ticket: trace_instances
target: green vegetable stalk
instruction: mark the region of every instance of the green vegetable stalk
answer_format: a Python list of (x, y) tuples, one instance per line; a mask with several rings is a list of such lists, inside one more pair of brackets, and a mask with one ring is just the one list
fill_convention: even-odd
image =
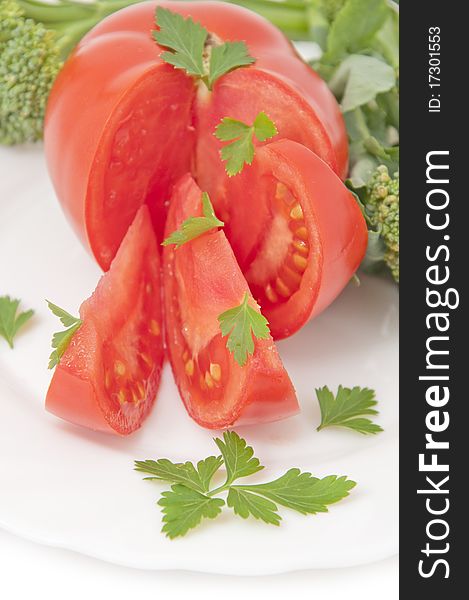
[(54, 4), (47, 4), (39, 0), (0, 0), (0, 143), (8, 145), (37, 140), (42, 137), (43, 120), (47, 98), (53, 83), (65, 59), (84, 34), (106, 16), (139, 0), (100, 0), (87, 4), (70, 0), (59, 0)]

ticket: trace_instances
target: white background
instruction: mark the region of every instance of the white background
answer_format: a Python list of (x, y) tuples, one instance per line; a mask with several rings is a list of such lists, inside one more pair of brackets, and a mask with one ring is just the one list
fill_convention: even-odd
[(45, 597), (49, 600), (71, 600), (89, 598), (111, 598), (115, 600), (171, 598), (178, 598), (184, 594), (189, 600), (218, 596), (224, 600), (234, 598), (268, 598), (272, 600), (288, 597), (293, 600), (301, 595), (328, 600), (342, 599), (359, 600), (394, 600), (398, 599), (398, 558), (394, 557), (380, 562), (355, 568), (307, 571), (262, 577), (242, 577), (209, 575), (179, 571), (144, 571), (116, 566), (79, 555), (69, 551), (45, 547), (26, 541), (0, 530), (0, 596), (6, 600), (19, 600)]

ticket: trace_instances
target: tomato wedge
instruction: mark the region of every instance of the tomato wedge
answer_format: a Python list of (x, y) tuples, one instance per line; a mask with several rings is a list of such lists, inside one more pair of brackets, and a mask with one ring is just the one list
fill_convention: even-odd
[[(211, 194), (216, 212), (225, 222), (225, 231), (252, 293), (269, 322), (274, 339), (284, 338), (292, 334), (331, 303), (350, 280), (360, 264), (367, 247), (367, 228), (357, 202), (336, 174), (318, 157), (304, 146), (287, 139), (257, 147), (253, 165), (244, 168), (241, 174), (225, 180), (223, 193), (219, 196), (220, 189), (207, 183), (207, 191)], [(219, 197), (223, 198), (222, 211), (217, 210)]]
[[(290, 138), (308, 146), (343, 177), (347, 169), (347, 137), (339, 107), (324, 82), (302, 61), (286, 38), (265, 19), (241, 7), (221, 2), (146, 2), (128, 7), (106, 18), (84, 37), (59, 74), (49, 98), (45, 123), (45, 148), (49, 170), (58, 196), (66, 213), (85, 246), (89, 248), (102, 268), (107, 270), (138, 208), (145, 203), (149, 206), (157, 236), (161, 237), (173, 184), (186, 172), (191, 172), (205, 190), (208, 173), (213, 182), (223, 182), (225, 175), (218, 155), (219, 143), (213, 136), (213, 130), (221, 118), (226, 116), (251, 120), (261, 109), (275, 120), (280, 137)], [(217, 82), (211, 92), (188, 76), (162, 61), (160, 55), (163, 50), (151, 37), (157, 4), (186, 16), (191, 16), (219, 40), (244, 40), (256, 62), (253, 66), (228, 73)]]
[[(166, 340), (172, 368), (182, 399), (190, 416), (204, 427), (218, 429), (243, 424), (273, 421), (295, 414), (299, 409), (293, 386), (284, 368), (272, 339), (255, 339), (255, 351), (242, 368), (226, 348), (226, 339), (222, 338), (218, 318), (221, 313), (241, 303), (249, 289), (223, 231), (212, 230), (176, 249), (173, 245), (165, 247), (163, 254), (163, 267)], [(201, 215), (201, 192), (190, 175), (185, 175), (177, 185), (171, 200), (166, 230), (166, 236), (176, 230), (186, 218)], [(259, 310), (251, 296), (251, 305)]]
[(142, 207), (136, 215), (108, 272), (101, 278), (94, 294), (80, 306), (80, 317), (83, 323), (74, 336), (55, 370), (46, 398), (46, 408), (61, 418), (92, 429), (126, 435), (139, 428), (153, 405), (159, 383), (164, 355), (163, 342), (159, 252), (147, 207)]

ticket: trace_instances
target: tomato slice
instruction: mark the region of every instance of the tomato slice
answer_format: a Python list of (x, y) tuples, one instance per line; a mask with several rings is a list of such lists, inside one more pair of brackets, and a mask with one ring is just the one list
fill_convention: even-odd
[[(350, 280), (363, 258), (367, 243), (367, 228), (359, 207), (352, 195), (339, 178), (323, 161), (307, 148), (290, 140), (281, 140), (257, 148), (253, 166), (244, 168), (241, 174), (225, 180), (222, 194), (224, 211), (219, 215), (225, 222), (225, 231), (254, 297), (268, 320), (275, 340), (292, 334), (331, 303)], [(217, 210), (217, 195), (213, 190), (213, 204)]]
[(46, 399), (46, 408), (61, 418), (92, 429), (126, 435), (138, 429), (153, 405), (159, 383), (164, 355), (163, 342), (159, 252), (147, 207), (142, 207), (136, 215), (108, 272), (101, 278), (94, 294), (80, 306), (80, 316), (83, 321), (55, 370)]
[[(284, 368), (272, 339), (255, 340), (255, 351), (242, 368), (226, 348), (226, 339), (222, 338), (218, 318), (221, 313), (240, 304), (249, 288), (223, 231), (213, 230), (176, 249), (173, 245), (164, 248), (163, 259), (166, 340), (173, 372), (183, 401), (191, 417), (204, 427), (220, 429), (234, 425), (272, 421), (295, 414), (299, 409), (293, 386)], [(201, 215), (201, 191), (190, 175), (185, 175), (177, 185), (171, 200), (166, 229), (166, 235), (177, 229), (186, 218)], [(258, 308), (251, 296), (252, 306)]]

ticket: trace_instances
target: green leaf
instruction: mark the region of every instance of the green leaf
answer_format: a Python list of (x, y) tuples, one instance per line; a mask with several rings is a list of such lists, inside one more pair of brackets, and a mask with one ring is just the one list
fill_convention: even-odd
[(237, 433), (233, 431), (225, 431), (223, 434), (223, 440), (216, 438), (214, 440), (222, 454), (227, 474), (226, 485), (230, 485), (234, 480), (254, 474), (264, 468), (260, 463), (258, 459), (253, 456), (254, 454), (252, 447), (248, 446), (245, 440), (239, 437)]
[(164, 525), (162, 531), (171, 539), (184, 535), (191, 529), (197, 526), (205, 518), (214, 519), (221, 513), (221, 509), (225, 504), (224, 500), (217, 498), (213, 498), (180, 484), (172, 485), (171, 491), (163, 492), (158, 504), (162, 507)]
[(357, 418), (366, 415), (375, 415), (379, 413), (373, 407), (377, 404), (374, 390), (367, 388), (354, 387), (350, 388), (339, 386), (336, 397), (326, 386), (320, 389), (316, 389), (316, 393), (320, 406), (322, 421), (317, 429), (318, 431), (326, 427), (335, 426), (347, 427), (363, 434), (375, 434), (383, 430), (381, 427), (370, 420), (366, 418)]
[(209, 71), (208, 78), (208, 86), (211, 90), (216, 80), (228, 72), (240, 67), (247, 66), (254, 63), (255, 59), (249, 55), (247, 47), (245, 43), (241, 41), (235, 42), (226, 42), (221, 45), (214, 45), (211, 50)]
[(76, 332), (82, 326), (82, 321), (56, 305), (48, 301), (47, 302), (49, 307), (53, 314), (57, 316), (65, 327), (69, 327), (64, 331), (53, 334), (51, 346), (54, 349), (50, 355), (48, 368), (52, 369), (59, 363), (61, 358), (70, 344), (71, 340)]
[(12, 299), (8, 296), (2, 296), (0, 299), (0, 337), (3, 337), (7, 342), (11, 349), (14, 347), (13, 341), (20, 328), (24, 326), (34, 314), (33, 310), (18, 313), (18, 309), (21, 301), (17, 299)]
[(327, 42), (327, 51), (323, 58), (324, 62), (335, 63), (346, 55), (363, 51), (371, 41), (374, 36), (383, 25), (388, 17), (390, 10), (386, 0), (347, 0), (337, 15), (330, 29)]
[(391, 90), (396, 85), (396, 78), (394, 69), (383, 61), (372, 56), (358, 55), (349, 55), (340, 65), (330, 80), (329, 85), (334, 94), (341, 99), (341, 105), (343, 113), (351, 111), (375, 99), (378, 94)]
[(144, 479), (148, 480), (160, 480), (172, 483), (179, 483), (197, 491), (204, 493), (209, 491), (210, 483), (214, 475), (219, 469), (223, 463), (222, 457), (211, 456), (198, 462), (196, 468), (192, 462), (178, 463), (174, 463), (167, 459), (139, 461), (135, 461), (135, 470), (152, 475)]
[(219, 227), (223, 227), (224, 223), (217, 218), (207, 193), (203, 191), (201, 198), (202, 201), (203, 217), (192, 217), (184, 221), (179, 229), (174, 232), (161, 243), (164, 246), (175, 244), (177, 248), (211, 230)]
[(159, 29), (153, 32), (153, 36), (158, 44), (170, 50), (161, 54), (161, 59), (176, 68), (184, 70), (187, 74), (203, 80), (210, 90), (217, 79), (236, 68), (247, 66), (255, 62), (254, 58), (250, 56), (246, 44), (241, 41), (228, 42), (213, 45), (206, 42), (210, 33), (201, 25), (189, 17), (185, 18), (180, 15), (162, 7), (156, 7), (155, 21)]
[(247, 361), (248, 354), (252, 355), (254, 352), (254, 345), (253, 336), (259, 339), (268, 339), (270, 334), (267, 320), (262, 314), (249, 305), (249, 296), (246, 291), (243, 301), (240, 305), (226, 311), (219, 315), (218, 319), (223, 337), (228, 335), (227, 346), (228, 350), (234, 354), (234, 358), (240, 366), (244, 366)]
[[(249, 485), (233, 485), (234, 480), (255, 474), (264, 468), (254, 454), (252, 447), (248, 446), (245, 440), (233, 431), (225, 431), (222, 439), (218, 438), (214, 440), (223, 456), (211, 456), (199, 462), (195, 468), (192, 462), (180, 463), (173, 463), (167, 459), (135, 461), (135, 470), (152, 475), (148, 479), (164, 480), (173, 483), (171, 490), (164, 492), (158, 503), (163, 509), (163, 531), (170, 538), (184, 535), (191, 529), (195, 527), (205, 518), (215, 518), (220, 512), (226, 501), (214, 495), (228, 492), (226, 503), (237, 515), (243, 518), (253, 517), (266, 523), (278, 526), (281, 520), (277, 504), (305, 514), (313, 514), (327, 511), (328, 505), (337, 502), (348, 495), (350, 490), (357, 484), (343, 476), (333, 475), (319, 479), (306, 472), (302, 473), (299, 469), (291, 469), (281, 477), (269, 483)], [(226, 472), (226, 482), (222, 485), (210, 490), (210, 481), (224, 462)]]
[(276, 127), (274, 123), (264, 112), (260, 112), (256, 117), (253, 124), (254, 133), (257, 139), (261, 142), (265, 141), (275, 136), (278, 132)]
[(229, 491), (227, 499), (227, 505), (234, 510), (235, 514), (245, 519), (251, 516), (266, 523), (278, 526), (281, 520), (277, 507), (273, 502), (263, 497), (246, 490), (236, 487), (232, 487)]
[(235, 140), (229, 144), (225, 145), (220, 152), (222, 160), (227, 162), (225, 167), (227, 174), (231, 177), (241, 172), (245, 164), (251, 165), (254, 157), (255, 150), (253, 140), (255, 136), (260, 143), (277, 135), (277, 130), (275, 125), (264, 112), (259, 112), (251, 126), (243, 122), (227, 117), (223, 118), (219, 125), (216, 127), (214, 135), (221, 141), (228, 141)]
[(309, 472), (302, 472), (296, 468), (292, 468), (281, 477), (269, 483), (254, 485), (238, 485), (233, 487), (264, 496), (274, 502), (303, 514), (315, 514), (321, 512), (327, 512), (327, 506), (337, 502), (349, 495), (350, 490), (357, 484), (345, 476), (339, 477), (333, 474), (322, 479), (314, 477)]
[(157, 7), (155, 22), (159, 26), (159, 30), (153, 32), (153, 36), (157, 43), (171, 50), (162, 53), (161, 58), (166, 62), (172, 65), (176, 68), (181, 69), (190, 75), (202, 77), (205, 75), (203, 60), (204, 47), (208, 34), (207, 30), (199, 24), (194, 22), (190, 17), (185, 19), (180, 15), (162, 7)]
[(49, 308), (54, 315), (58, 317), (64, 326), (65, 327), (70, 327), (78, 323), (80, 320), (61, 308), (46, 299)]

